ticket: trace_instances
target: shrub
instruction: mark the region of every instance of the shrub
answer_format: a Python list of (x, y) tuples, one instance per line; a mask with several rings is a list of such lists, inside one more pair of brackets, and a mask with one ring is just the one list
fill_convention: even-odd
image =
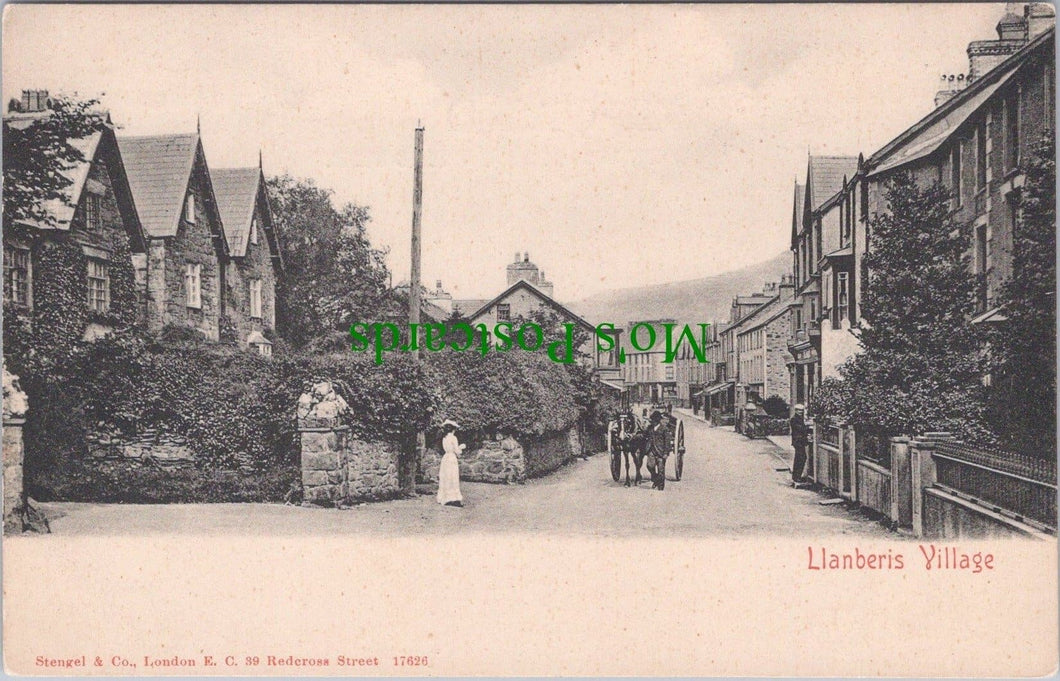
[(763, 409), (769, 416), (777, 418), (788, 418), (790, 411), (788, 403), (784, 398), (778, 395), (772, 395), (763, 402)]
[(579, 416), (575, 386), (568, 369), (539, 353), (513, 351), (504, 353), (494, 352), (484, 356), (469, 352), (439, 352), (428, 357), (426, 363), (438, 397), (437, 423), (446, 418), (452, 418), (461, 424), (471, 440), (482, 439), (496, 433), (510, 434), (517, 437), (530, 438), (569, 428)]

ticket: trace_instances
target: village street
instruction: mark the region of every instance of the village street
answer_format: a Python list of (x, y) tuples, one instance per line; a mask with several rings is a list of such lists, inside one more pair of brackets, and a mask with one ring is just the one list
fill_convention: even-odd
[(812, 491), (791, 488), (789, 473), (775, 470), (788, 464), (784, 454), (768, 440), (750, 440), (726, 428), (712, 428), (686, 411), (681, 413), (686, 425), (687, 452), (682, 482), (672, 481), (672, 462), (668, 462), (668, 481), (664, 492), (652, 491), (650, 481), (632, 489), (611, 481), (606, 453), (575, 461), (550, 475), (518, 486), (463, 482), (464, 508), (437, 506), (432, 495), (387, 502), (363, 504), (344, 510), (263, 504), (194, 504), (138, 505), (76, 503), (43, 503), (55, 535), (124, 534), (330, 534), (367, 533), (387, 535), (513, 532), (603, 536), (744, 536), (748, 535), (897, 537), (875, 522), (847, 511), (842, 505), (823, 506), (818, 503), (823, 497)]

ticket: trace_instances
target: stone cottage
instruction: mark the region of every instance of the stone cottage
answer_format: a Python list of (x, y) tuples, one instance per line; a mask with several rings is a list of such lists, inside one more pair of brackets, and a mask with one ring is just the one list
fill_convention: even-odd
[[(141, 313), (133, 273), (133, 259), (144, 257), (146, 242), (113, 129), (107, 113), (99, 113), (99, 128), (87, 137), (67, 141), (84, 158), (62, 172), (71, 183), (63, 190), (65, 196), (47, 201), (42, 205), (48, 220), (20, 219), (3, 226), (4, 305), (32, 323), (34, 313), (49, 295), (59, 293), (51, 290), (56, 284), (45, 270), (49, 265), (42, 253), (53, 248), (75, 248), (83, 254), (85, 291), (84, 304), (88, 309), (88, 322), (84, 330), (85, 338), (97, 337), (119, 322), (137, 321)], [(44, 121), (51, 115), (46, 91), (25, 91), (23, 95), (21, 110), (4, 116), (4, 134), (14, 134)]]
[(283, 272), (276, 227), (268, 200), (264, 176), (259, 167), (215, 169), (211, 173), (230, 252), (226, 276), (227, 310), (236, 341), (240, 346), (255, 349), (262, 355), (271, 355), (272, 348), (271, 337), (276, 325), (275, 308), (276, 286)]
[(120, 137), (118, 141), (141, 222), (148, 239), (146, 260), (143, 264), (146, 296), (146, 320), (148, 329), (158, 329), (168, 325), (184, 326), (201, 331), (209, 340), (218, 341), (221, 321), (227, 314), (224, 292), (229, 252), (219, 208), (199, 135), (192, 134), (133, 137)]

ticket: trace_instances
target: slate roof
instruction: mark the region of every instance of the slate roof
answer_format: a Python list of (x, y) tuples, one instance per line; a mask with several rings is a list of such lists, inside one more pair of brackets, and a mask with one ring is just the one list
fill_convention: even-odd
[[(34, 220), (23, 220), (22, 224), (39, 229), (69, 230), (87, 184), (93, 163), (105, 163), (122, 220), (130, 237), (130, 248), (137, 254), (145, 250), (145, 239), (113, 129), (107, 125), (84, 138), (66, 140), (68, 144), (80, 152), (84, 159), (59, 172), (72, 182), (61, 190), (64, 197), (46, 200), (41, 207), (52, 216), (53, 223), (42, 224)], [(3, 119), (4, 125), (24, 130), (29, 126), (50, 116), (50, 112), (35, 112), (31, 114), (5, 115)], [(110, 119), (104, 118), (105, 123)]]
[(854, 156), (810, 156), (808, 165), (806, 189), (809, 193), (810, 210), (816, 210), (842, 189), (844, 177), (852, 177), (858, 169), (858, 158)]
[(161, 237), (174, 236), (177, 231), (191, 173), (199, 145), (199, 136), (194, 134), (129, 137), (119, 137), (118, 141), (135, 201), (144, 230), (150, 237)]
[[(102, 132), (96, 132), (85, 138), (68, 140), (68, 144), (79, 151), (84, 157), (84, 161), (76, 162), (70, 167), (59, 172), (72, 182), (62, 190), (65, 199), (51, 199), (44, 201), (42, 206), (51, 216), (55, 221), (54, 228), (62, 230), (69, 230), (73, 219), (76, 208), (79, 202), (91, 169), (92, 162), (96, 155), (97, 149), (102, 138)], [(33, 224), (41, 229), (48, 226)]]
[(805, 187), (797, 182), (795, 184), (793, 211), (793, 218), (791, 240), (791, 247), (793, 251), (797, 248), (798, 240), (798, 236), (802, 228), (802, 221), (804, 202), (804, 191)]
[(579, 324), (591, 331), (595, 329), (589, 322), (543, 292), (525, 279), (521, 279), (515, 283), (493, 299), (484, 302), (477, 310), (467, 315), (462, 308), (459, 313), (472, 322), (484, 314), (494, 305), (508, 296), (519, 288), (525, 288), (536, 297), (556, 310), (565, 319)]
[(252, 220), (258, 194), (261, 169), (257, 167), (242, 168), (211, 169), (210, 174), (230, 250), (233, 256), (240, 257), (245, 255)]
[(1055, 38), (1055, 27), (1050, 27), (1017, 52), (1013, 54), (921, 119), (916, 123), (885, 145), (868, 159), (871, 175), (891, 170), (935, 152), (957, 129), (973, 113), (981, 108), (996, 90), (1012, 77), (1015, 72), (1035, 51), (1052, 45)]

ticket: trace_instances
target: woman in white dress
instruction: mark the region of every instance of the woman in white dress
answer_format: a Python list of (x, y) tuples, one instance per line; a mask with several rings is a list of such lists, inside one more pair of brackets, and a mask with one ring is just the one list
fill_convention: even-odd
[(459, 466), (458, 456), (467, 446), (459, 443), (455, 433), (459, 426), (456, 422), (447, 419), (442, 425), (444, 434), (442, 444), (444, 453), (440, 463), (439, 474), (439, 484), (437, 498), (439, 504), (462, 507), (462, 496), (460, 491)]

